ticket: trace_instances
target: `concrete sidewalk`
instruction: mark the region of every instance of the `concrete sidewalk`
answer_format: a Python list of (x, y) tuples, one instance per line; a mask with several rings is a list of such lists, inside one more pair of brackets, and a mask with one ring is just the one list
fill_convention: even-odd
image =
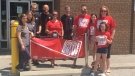
[[(0, 75), (3, 76), (20, 76), (18, 75), (23, 76), (91, 76), (89, 75), (90, 73), (91, 68), (90, 70), (90, 68), (84, 69), (85, 61), (85, 59), (83, 58), (79, 58), (77, 61), (77, 67), (75, 68), (70, 68), (70, 67), (73, 62), (72, 60), (65, 60), (67, 61), (60, 60), (56, 60), (56, 63), (60, 65), (55, 67), (56, 68), (51, 68), (50, 63), (49, 61), (41, 63), (39, 64), (41, 65), (36, 66), (32, 66), (32, 71), (24, 71), (17, 74), (11, 74), (11, 56), (9, 55), (2, 55), (4, 56), (0, 56)], [(111, 58), (111, 74), (110, 72), (109, 76), (135, 76), (135, 55), (127, 54), (129, 55), (112, 55)], [(89, 65), (90, 65), (92, 61), (92, 57), (90, 55), (89, 57)]]

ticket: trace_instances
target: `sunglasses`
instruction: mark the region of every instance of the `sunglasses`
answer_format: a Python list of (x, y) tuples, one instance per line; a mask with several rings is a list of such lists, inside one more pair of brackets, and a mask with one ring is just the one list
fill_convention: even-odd
[(101, 12), (108, 12), (105, 10), (101, 10)]

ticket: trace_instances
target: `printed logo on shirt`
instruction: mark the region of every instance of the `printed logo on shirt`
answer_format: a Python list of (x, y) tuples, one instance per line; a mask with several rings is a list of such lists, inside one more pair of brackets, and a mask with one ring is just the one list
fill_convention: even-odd
[(72, 20), (72, 18), (69, 19)]
[(51, 19), (51, 17), (48, 18)]
[(89, 22), (89, 19), (83, 18), (79, 18), (79, 26), (82, 27), (87, 27)]
[(101, 36), (97, 36), (98, 45), (106, 45), (107, 42), (106, 41), (107, 36), (103, 36), (99, 35)]
[(98, 29), (101, 22), (105, 22), (108, 23), (108, 20), (98, 20), (97, 23), (97, 27)]
[(38, 18), (35, 19), (38, 20)]
[(94, 35), (94, 26), (90, 26), (90, 35)]

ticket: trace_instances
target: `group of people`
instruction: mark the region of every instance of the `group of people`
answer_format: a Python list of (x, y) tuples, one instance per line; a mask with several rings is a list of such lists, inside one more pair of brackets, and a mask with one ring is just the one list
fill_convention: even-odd
[[(66, 6), (65, 9), (65, 14), (63, 15), (62, 16), (60, 20), (58, 20), (58, 13), (57, 11), (53, 11), (51, 15), (51, 13), (49, 13), (49, 6), (45, 4), (43, 7), (43, 11), (44, 11), (41, 15), (37, 14), (36, 13), (37, 5), (36, 3), (32, 3), (31, 6), (31, 10), (26, 13), (21, 15), (19, 21), (19, 25), (17, 28), (17, 33), (20, 51), (21, 56), (20, 63), (15, 68), (19, 70), (22, 69), (24, 70), (28, 61), (30, 60), (29, 46), (30, 38), (31, 37), (47, 36), (58, 37), (68, 40), (76, 39), (76, 37), (85, 33), (89, 34), (88, 35), (88, 38), (92, 53), (93, 57), (93, 61), (91, 65), (93, 66), (93, 70), (91, 73), (92, 76), (94, 76), (97, 70), (99, 63), (100, 65), (100, 69), (102, 73), (102, 76), (106, 76), (105, 73), (109, 73), (110, 71), (110, 52), (111, 44), (112, 44), (115, 33), (116, 24), (113, 19), (110, 15), (109, 10), (107, 6), (102, 6), (99, 11), (99, 16), (98, 16), (95, 14), (94, 13), (90, 15), (87, 13), (87, 9), (88, 10), (86, 5), (82, 5), (81, 8), (81, 13), (74, 18), (74, 17), (71, 13), (70, 6)], [(53, 67), (58, 65), (55, 62), (55, 60), (51, 60), (51, 66)], [(76, 65), (77, 58), (75, 58), (73, 63), (71, 67), (73, 68), (77, 66)], [(34, 61), (33, 59), (33, 64), (39, 64), (38, 61)]]

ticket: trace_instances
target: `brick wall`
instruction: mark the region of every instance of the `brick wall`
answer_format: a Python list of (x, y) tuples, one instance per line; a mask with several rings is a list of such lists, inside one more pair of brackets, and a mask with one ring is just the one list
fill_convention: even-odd
[[(59, 11), (60, 16), (64, 14), (64, 8), (67, 4), (68, 5), (71, 7), (72, 14), (75, 16), (80, 13), (80, 7), (82, 4), (86, 4), (88, 8), (88, 13), (91, 14), (89, 13), (94, 13), (98, 14), (99, 12), (99, 8), (103, 5), (108, 6), (109, 9), (112, 17), (113, 17), (117, 25), (115, 39), (114, 38), (112, 47), (111, 51), (111, 54), (128, 54), (130, 53), (132, 48), (129, 46), (131, 46), (130, 41), (132, 37), (134, 41), (135, 42), (135, 34), (133, 34), (134, 38), (133, 38), (130, 33), (133, 32), (129, 29), (131, 29), (132, 23), (131, 24), (132, 18), (132, 12), (133, 8), (132, 4), (132, 0), (59, 0), (60, 2), (60, 7)], [(133, 45), (134, 48), (132, 49), (135, 50), (135, 44), (134, 42)], [(56, 1), (58, 0), (54, 0)], [(135, 20), (134, 21), (135, 23)], [(135, 30), (134, 31), (135, 33)], [(134, 52), (135, 54), (135, 51)]]
[(54, 0), (54, 10), (56, 10), (56, 11), (60, 12), (60, 0)]

